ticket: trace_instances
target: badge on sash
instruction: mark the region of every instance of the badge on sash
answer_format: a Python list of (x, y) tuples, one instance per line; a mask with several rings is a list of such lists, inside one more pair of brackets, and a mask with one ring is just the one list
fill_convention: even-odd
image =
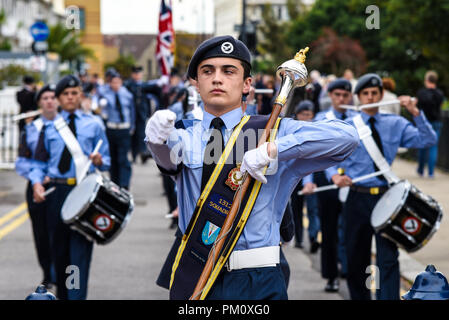
[(243, 181), (243, 176), (240, 171), (240, 165), (242, 164), (238, 163), (236, 168), (231, 169), (229, 173), (228, 172), (228, 177), (226, 181), (225, 182), (226, 185), (231, 188), (231, 190), (235, 191), (240, 186)]
[(202, 240), (205, 245), (209, 245), (213, 244), (218, 236), (219, 233), (221, 228), (217, 226), (209, 221), (207, 221), (203, 229), (202, 234)]

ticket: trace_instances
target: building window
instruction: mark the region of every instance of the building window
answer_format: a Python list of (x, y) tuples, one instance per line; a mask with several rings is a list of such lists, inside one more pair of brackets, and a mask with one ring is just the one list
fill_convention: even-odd
[(85, 9), (83, 8), (79, 8), (79, 14), (80, 28), (81, 30), (85, 30), (86, 25), (85, 16)]

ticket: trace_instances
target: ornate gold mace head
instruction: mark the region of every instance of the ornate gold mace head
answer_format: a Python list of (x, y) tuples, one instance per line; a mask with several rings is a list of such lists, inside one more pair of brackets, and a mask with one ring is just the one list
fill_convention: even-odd
[(275, 103), (279, 104), (284, 106), (291, 91), (296, 87), (305, 86), (308, 81), (308, 72), (306, 67), (304, 63), (306, 59), (306, 54), (309, 50), (309, 46), (304, 49), (302, 49), (297, 52), (294, 58), (283, 63), (277, 69), (276, 75), (282, 79), (282, 82), (278, 97), (276, 98)]

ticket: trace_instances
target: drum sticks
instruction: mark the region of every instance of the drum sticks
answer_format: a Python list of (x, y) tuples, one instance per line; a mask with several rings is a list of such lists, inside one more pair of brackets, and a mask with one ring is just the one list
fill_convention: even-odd
[[(82, 174), (81, 172), (80, 178), (78, 182), (79, 183), (83, 180), (87, 173), (89, 169), (91, 164), (92, 164), (92, 160), (90, 158), (83, 169)], [(100, 139), (94, 149), (92, 153), (93, 154), (97, 153), (99, 150), (104, 140)]]
[[(356, 178), (351, 181), (354, 183), (355, 183), (374, 177), (381, 175), (387, 172), (387, 170), (382, 170), (384, 171), (379, 171)], [(316, 188), (313, 192), (314, 193), (330, 190), (340, 188), (335, 184), (331, 185)], [(298, 195), (303, 195), (302, 191), (300, 191), (299, 190)]]

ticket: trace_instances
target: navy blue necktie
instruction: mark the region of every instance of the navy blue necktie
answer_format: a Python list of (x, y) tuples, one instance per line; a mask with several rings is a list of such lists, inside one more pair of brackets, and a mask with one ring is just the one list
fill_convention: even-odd
[(39, 137), (34, 156), (35, 159), (41, 161), (45, 162), (48, 161), (49, 157), (49, 155), (45, 147), (44, 141), (45, 139), (45, 135), (46, 125), (44, 124), (40, 132)]
[(205, 149), (203, 163), (202, 177), (201, 190), (203, 190), (213, 172), (215, 166), (218, 162), (219, 158), (221, 157), (221, 153), (217, 152), (215, 155), (215, 149), (219, 149), (218, 143), (215, 139), (219, 140), (221, 137), (221, 147), (222, 153), (224, 150), (224, 141), (221, 129), (225, 126), (225, 125), (222, 119), (217, 117), (212, 120), (211, 125), (215, 130), (211, 135)]
[[(70, 168), (72, 159), (72, 155), (66, 145), (61, 156), (58, 166), (59, 171), (63, 174), (67, 172)], [(68, 126), (76, 138), (75, 116), (75, 115), (76, 114), (70, 114), (69, 117), (70, 121)]]
[(116, 91), (115, 96), (115, 103), (119, 113), (121, 123), (122, 122), (124, 122), (124, 118), (123, 114), (122, 107), (119, 97), (118, 93)]

